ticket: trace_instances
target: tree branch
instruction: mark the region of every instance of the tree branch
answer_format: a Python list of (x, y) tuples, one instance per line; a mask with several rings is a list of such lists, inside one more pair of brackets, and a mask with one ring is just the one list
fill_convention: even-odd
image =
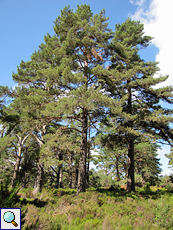
[(23, 145), (25, 140), (27, 139), (30, 134), (31, 133), (27, 134), (24, 138), (21, 143), (21, 145)]
[(48, 166), (51, 167), (53, 171), (57, 174), (59, 173), (57, 172), (56, 171), (52, 166)]
[(41, 147), (43, 143), (35, 134), (31, 133), (31, 135), (33, 135), (39, 144), (40, 146)]
[(63, 130), (69, 129), (70, 130), (74, 130), (81, 133), (83, 132), (81, 131), (76, 128), (63, 127), (59, 128)]

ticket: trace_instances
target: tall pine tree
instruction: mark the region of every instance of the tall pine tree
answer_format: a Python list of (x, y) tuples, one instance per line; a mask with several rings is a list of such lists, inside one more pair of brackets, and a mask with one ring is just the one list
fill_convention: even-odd
[(127, 192), (135, 191), (134, 174), (134, 144), (137, 143), (137, 139), (141, 136), (145, 136), (148, 132), (156, 139), (160, 139), (170, 143), (173, 138), (173, 133), (168, 124), (172, 122), (171, 111), (168, 109), (161, 107), (160, 102), (164, 101), (172, 104), (172, 88), (169, 86), (157, 89), (152, 88), (159, 83), (165, 81), (169, 76), (155, 78), (154, 75), (159, 69), (156, 62), (146, 62), (142, 59), (140, 57), (138, 53), (140, 49), (147, 47), (152, 39), (150, 36), (144, 36), (143, 25), (138, 20), (138, 22), (127, 19), (124, 23), (116, 25), (115, 35), (110, 45), (111, 51), (112, 49), (111, 64), (108, 68), (112, 70), (112, 75), (108, 78), (103, 78), (104, 82), (102, 83), (110, 94), (110, 97), (121, 100), (122, 104), (121, 113), (115, 108), (112, 112), (112, 119), (115, 123), (115, 131), (119, 136), (125, 136), (127, 141), (128, 149), (128, 165), (127, 188)]
[[(26, 90), (26, 95), (21, 99), (25, 108), (27, 105), (26, 101), (32, 100), (31, 106), (28, 110), (28, 113), (37, 120), (52, 121), (63, 121), (64, 127), (61, 127), (60, 133), (62, 134), (62, 130), (72, 129), (80, 133), (81, 137), (81, 145), (78, 180), (78, 189), (77, 193), (85, 191), (86, 187), (86, 167), (87, 145), (88, 129), (89, 125), (93, 125), (98, 121), (101, 116), (104, 116), (106, 106), (116, 106), (116, 102), (101, 92), (98, 82), (99, 77), (103, 74), (109, 76), (109, 71), (104, 68), (107, 56), (107, 49), (109, 40), (112, 35), (111, 31), (107, 29), (107, 19), (104, 10), (93, 16), (89, 6), (85, 5), (80, 5), (74, 13), (69, 7), (65, 7), (61, 12), (61, 16), (56, 19), (54, 29), (56, 34), (52, 37), (49, 35), (45, 36), (45, 44), (41, 45), (39, 51), (33, 54), (29, 62), (22, 62), (18, 68), (18, 73), (13, 75), (13, 79), (17, 82), (25, 86)], [(78, 127), (69, 127), (72, 122), (78, 122)], [(90, 124), (87, 122), (90, 118)]]

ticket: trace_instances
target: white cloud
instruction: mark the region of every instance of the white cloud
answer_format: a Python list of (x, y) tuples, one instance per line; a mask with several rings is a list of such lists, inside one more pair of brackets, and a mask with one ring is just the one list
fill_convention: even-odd
[(145, 0), (130, 0), (131, 5), (132, 4), (139, 5), (139, 6), (143, 5), (143, 4)]
[[(146, 0), (142, 1), (134, 0), (130, 0), (131, 3), (138, 5), (137, 9), (134, 15), (131, 15), (131, 18), (135, 20), (140, 20), (144, 24), (144, 28), (145, 34), (154, 37), (152, 44), (156, 46), (159, 50), (159, 51), (155, 58), (155, 61), (159, 62), (158, 67), (159, 65), (160, 71), (156, 76), (161, 75), (166, 76), (164, 75), (169, 75), (169, 78), (164, 82), (157, 85), (157, 87), (161, 87), (171, 85), (173, 86), (173, 74), (172, 61), (173, 45), (172, 47), (173, 35), (172, 28), (173, 16), (172, 12), (173, 2), (172, 0)], [(169, 159), (165, 157), (165, 153), (169, 154), (170, 148), (165, 146), (160, 150), (158, 150), (158, 156), (161, 160), (159, 161), (164, 165), (161, 167), (163, 170), (162, 175), (168, 175), (173, 173), (168, 167), (168, 163)]]
[(166, 170), (168, 171), (165, 171), (158, 175), (161, 176), (162, 175), (163, 176), (167, 175), (168, 176), (172, 175), (173, 173), (171, 170)]
[(93, 169), (96, 171), (98, 171), (98, 169), (96, 169), (96, 164), (95, 166), (93, 162), (91, 162), (89, 168), (90, 166), (90, 170)]
[(164, 147), (163, 145), (161, 149), (158, 149), (157, 154), (158, 154), (157, 158), (160, 158), (160, 163), (162, 164), (161, 169), (162, 167), (162, 171), (160, 175), (168, 175), (168, 176), (172, 174), (173, 174), (173, 171), (168, 164), (169, 160), (165, 155), (165, 154), (169, 154), (171, 150), (171, 147), (169, 145), (165, 145)]
[[(95, 155), (99, 155), (99, 152), (100, 150), (96, 148), (95, 149), (90, 151), (92, 156)], [(98, 171), (98, 169), (96, 169), (96, 165), (94, 165), (94, 164), (91, 160), (90, 165), (90, 169), (95, 169), (93, 170)]]
[(12, 86), (12, 89), (15, 90), (17, 86), (18, 88), (19, 86), (19, 84), (14, 84), (16, 85)]
[(99, 155), (100, 150), (96, 148), (95, 149), (90, 151), (91, 153), (91, 155)]
[(173, 5), (173, 1), (171, 0), (135, 0), (131, 0), (129, 1), (133, 4), (139, 5), (134, 15), (131, 15), (131, 18), (135, 20), (139, 20), (144, 24), (144, 28), (146, 35), (150, 35), (150, 36), (154, 37), (152, 43), (159, 49), (159, 53), (157, 54), (155, 60), (160, 63), (159, 64), (160, 72), (158, 73), (164, 75), (169, 75), (169, 78), (164, 82), (159, 84), (158, 86), (161, 87), (171, 85), (173, 85), (173, 76), (172, 59), (173, 47), (172, 43), (173, 39), (172, 25), (173, 19), (172, 9)]

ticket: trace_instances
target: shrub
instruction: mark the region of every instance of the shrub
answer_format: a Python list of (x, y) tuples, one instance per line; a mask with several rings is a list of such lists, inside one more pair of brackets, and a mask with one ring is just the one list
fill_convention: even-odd
[(144, 191), (148, 193), (151, 192), (150, 185), (150, 183), (148, 181), (144, 187)]

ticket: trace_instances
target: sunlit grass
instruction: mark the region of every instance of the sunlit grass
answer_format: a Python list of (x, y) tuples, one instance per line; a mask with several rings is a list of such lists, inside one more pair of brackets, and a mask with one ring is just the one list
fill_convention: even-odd
[(22, 210), (22, 230), (32, 229), (36, 230), (43, 229), (47, 230), (54, 229), (68, 230), (85, 229), (103, 229), (107, 230), (124, 229), (124, 230), (131, 229), (152, 229), (156, 230), (165, 229), (172, 229), (173, 223), (173, 191), (163, 188), (155, 186), (151, 187), (136, 188), (136, 192), (126, 193), (125, 188), (116, 186), (108, 188), (103, 187), (98, 189), (94, 188), (89, 188), (85, 193), (81, 193), (76, 197), (76, 189), (43, 189), (41, 193), (40, 192), (36, 198), (32, 193), (33, 189), (29, 188), (19, 190), (17, 194), (18, 199), (15, 204), (13, 202), (13, 207), (20, 207)]

